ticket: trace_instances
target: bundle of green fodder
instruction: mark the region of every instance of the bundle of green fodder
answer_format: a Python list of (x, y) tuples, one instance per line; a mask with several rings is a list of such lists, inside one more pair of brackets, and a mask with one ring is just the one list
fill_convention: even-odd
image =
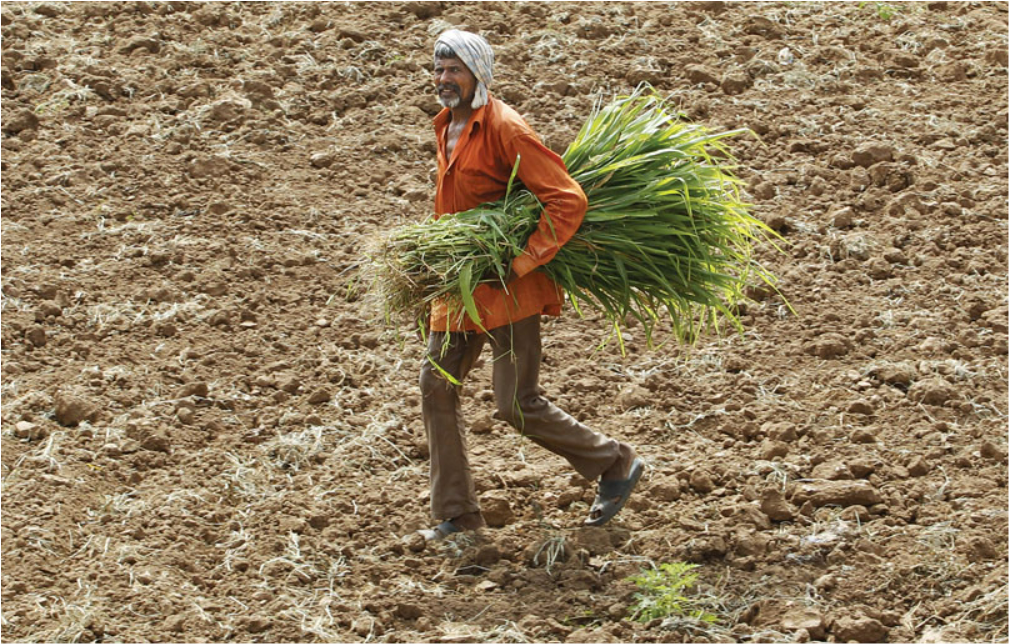
[[(772, 231), (748, 213), (748, 205), (740, 201), (739, 181), (732, 173), (734, 162), (723, 141), (749, 130), (735, 130), (716, 133), (700, 125), (686, 122), (652, 88), (645, 86), (604, 106), (599, 104), (563, 156), (571, 176), (583, 187), (590, 205), (581, 227), (550, 263), (541, 268), (567, 292), (577, 311), (581, 302), (600, 308), (618, 329), (630, 316), (640, 321), (650, 342), (655, 325), (667, 316), (678, 339), (692, 339), (703, 325), (717, 322), (721, 314), (738, 328), (737, 305), (752, 278), (772, 285), (774, 277), (751, 258), (754, 242), (771, 239)], [(418, 224), (397, 228), (383, 240), (375, 257), (377, 268), (375, 284), (388, 314), (411, 313), (420, 318), (431, 302), (442, 297), (480, 324), (472, 292), (480, 282), (503, 280), (513, 258), (521, 254), (543, 211), (535, 196), (516, 185), (501, 201)]]

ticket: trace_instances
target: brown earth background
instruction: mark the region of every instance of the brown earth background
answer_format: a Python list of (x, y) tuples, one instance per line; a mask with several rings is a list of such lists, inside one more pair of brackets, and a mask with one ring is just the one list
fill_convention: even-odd
[[(1007, 641), (1006, 3), (358, 3), (4, 3), (2, 7), (2, 393), (2, 628), (4, 641), (991, 641)], [(419, 342), (385, 327), (360, 286), (366, 246), (381, 232), (432, 211), (434, 161), (430, 54), (436, 34), (452, 26), (481, 31), (498, 52), (496, 94), (520, 110), (554, 150), (564, 150), (596, 101), (649, 81), (693, 119), (717, 129), (750, 127), (760, 136), (732, 142), (756, 214), (784, 236), (783, 253), (763, 245), (756, 255), (777, 275), (794, 315), (777, 294), (755, 287), (743, 315), (746, 333), (648, 351), (633, 327), (623, 356), (599, 316), (546, 321), (543, 386), (557, 403), (598, 430), (636, 444), (651, 468), (628, 508), (607, 528), (580, 529), (593, 487), (493, 417), (488, 363), (464, 387), (472, 457), (490, 528), (428, 547), (408, 535), (427, 524), (427, 465), (418, 394)], [(715, 625), (684, 618), (632, 621), (636, 573), (675, 560), (701, 564), (689, 601), (718, 615)]]

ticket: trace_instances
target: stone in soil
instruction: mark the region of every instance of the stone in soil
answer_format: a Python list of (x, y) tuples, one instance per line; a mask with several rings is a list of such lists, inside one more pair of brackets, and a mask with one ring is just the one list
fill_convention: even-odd
[(171, 442), (167, 431), (162, 429), (155, 429), (143, 436), (140, 440), (140, 445), (142, 449), (157, 452), (163, 452), (168, 453), (171, 449)]
[(855, 478), (846, 462), (833, 460), (831, 461), (826, 461), (815, 466), (812, 471), (811, 478), (817, 479), (836, 480), (845, 480)]
[(868, 167), (877, 163), (882, 162), (891, 161), (895, 153), (893, 147), (887, 144), (873, 143), (868, 143), (860, 146), (852, 153), (852, 162), (856, 165), (864, 167)]
[(98, 407), (88, 400), (72, 394), (61, 392), (55, 396), (55, 418), (61, 425), (71, 427), (76, 426), (86, 420), (94, 420), (99, 412)]
[(760, 447), (760, 458), (767, 460), (773, 460), (773, 459), (787, 456), (789, 452), (789, 447), (787, 443), (781, 441), (765, 440)]
[(332, 400), (332, 394), (330, 390), (326, 388), (321, 388), (316, 390), (309, 396), (308, 401), (311, 404), (319, 404), (326, 403)]
[(789, 502), (785, 500), (781, 492), (778, 488), (774, 487), (765, 490), (761, 497), (760, 509), (767, 517), (773, 521), (790, 521), (794, 519), (795, 511)]
[(828, 359), (837, 358), (846, 355), (850, 350), (852, 345), (850, 340), (846, 337), (837, 333), (827, 333), (814, 340), (809, 342), (804, 346), (804, 350), (808, 353), (824, 359)]
[(889, 629), (878, 620), (859, 614), (843, 616), (834, 620), (831, 626), (831, 633), (836, 637), (838, 641), (867, 643), (880, 642), (886, 641), (886, 637)]
[(198, 381), (184, 385), (180, 392), (180, 397), (187, 397), (192, 396), (206, 398), (209, 393), (209, 387), (207, 383), (202, 381)]
[(37, 129), (39, 125), (39, 119), (32, 110), (27, 109), (23, 109), (4, 119), (3, 128), (6, 132), (13, 134), (17, 134), (23, 131)]
[(837, 505), (841, 506), (858, 505), (870, 506), (882, 502), (882, 498), (877, 490), (869, 482), (858, 480), (850, 481), (815, 481), (799, 483), (791, 499), (793, 503), (800, 505), (808, 501), (815, 507), (821, 507), (827, 505)]
[(35, 347), (44, 347), (47, 342), (47, 334), (45, 328), (40, 325), (33, 325), (26, 330), (24, 334), (28, 343)]
[(689, 485), (697, 492), (703, 494), (707, 494), (711, 492), (715, 489), (715, 484), (710, 474), (703, 470), (698, 469), (692, 472), (689, 479)]
[(481, 513), (488, 526), (496, 528), (504, 527), (514, 521), (514, 514), (506, 492), (502, 490), (491, 490), (483, 494), (480, 498)]
[(818, 611), (812, 608), (804, 607), (795, 607), (787, 610), (780, 620), (780, 626), (783, 631), (796, 631), (805, 630), (811, 638), (819, 640), (825, 635), (825, 620), (823, 615)]
[(982, 457), (988, 459), (998, 461), (1004, 461), (1007, 456), (1006, 450), (1000, 447), (991, 441), (984, 441), (981, 445), (979, 452)]
[(15, 424), (14, 436), (21, 439), (28, 440), (38, 440), (44, 438), (48, 435), (48, 429), (42, 425), (27, 421), (20, 421)]
[(396, 605), (395, 612), (396, 616), (406, 620), (415, 620), (424, 615), (424, 610), (416, 604), (404, 602)]
[(617, 397), (616, 401), (619, 408), (623, 410), (630, 410), (647, 406), (651, 404), (652, 400), (652, 393), (647, 389), (639, 385), (631, 385), (624, 388)]
[(908, 395), (911, 400), (928, 405), (942, 405), (956, 396), (956, 390), (948, 381), (938, 376), (934, 377), (916, 382), (909, 388)]

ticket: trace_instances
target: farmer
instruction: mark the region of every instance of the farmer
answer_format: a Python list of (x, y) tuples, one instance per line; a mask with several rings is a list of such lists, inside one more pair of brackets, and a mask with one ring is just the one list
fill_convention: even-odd
[(484, 526), (471, 475), (459, 399), (459, 384), (475, 364), (486, 341), (493, 349), (493, 386), (498, 415), (528, 438), (564, 458), (587, 480), (599, 480), (599, 491), (585, 524), (604, 525), (622, 508), (645, 468), (632, 447), (593, 431), (545, 399), (537, 385), (541, 356), (540, 315), (559, 316), (564, 294), (539, 268), (550, 261), (580, 226), (588, 204), (580, 185), (570, 177), (561, 158), (542, 144), (528, 124), (511, 108), (488, 93), (493, 77), (493, 51), (480, 35), (449, 29), (438, 38), (434, 51), (434, 81), (439, 103), (445, 108), (434, 118), (438, 167), (435, 215), (464, 211), (502, 198), (517, 160), (517, 178), (544, 204), (544, 212), (523, 253), (512, 262), (507, 279), (480, 285), (474, 294), (480, 326), (462, 311), (437, 302), (431, 309), (428, 354), (421, 371), (422, 411), (430, 450), (431, 506), (433, 520), (442, 522), (433, 529), (420, 531), (428, 541), (456, 532)]

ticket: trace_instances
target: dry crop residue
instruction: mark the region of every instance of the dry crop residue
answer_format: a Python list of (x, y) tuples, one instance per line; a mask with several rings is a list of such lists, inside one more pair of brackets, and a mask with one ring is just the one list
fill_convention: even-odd
[[(360, 3), (4, 3), (2, 11), (3, 353), (3, 636), (6, 641), (531, 641), (912, 641), (1002, 641), (1006, 640), (1006, 5), (1002, 3)], [(519, 109), (554, 149), (564, 149), (596, 101), (647, 80), (679, 103), (687, 116), (716, 128), (750, 126), (761, 138), (733, 142), (755, 211), (785, 237), (784, 253), (762, 247), (758, 257), (777, 273), (795, 314), (775, 294), (756, 288), (743, 316), (746, 337), (706, 338), (690, 351), (673, 346), (645, 352), (638, 337), (592, 352), (607, 334), (598, 317), (568, 314), (545, 324), (544, 386), (553, 399), (592, 426), (636, 444), (652, 466), (639, 492), (611, 527), (580, 530), (592, 487), (491, 416), (489, 364), (478, 367), (464, 390), (474, 469), (491, 528), (428, 548), (404, 536), (427, 524), (427, 465), (416, 379), (422, 347), (383, 328), (359, 290), (362, 249), (376, 232), (428, 214), (433, 199), (430, 52), (435, 34), (451, 25), (485, 32), (498, 54), (496, 94)], [(700, 563), (695, 599), (720, 618), (714, 625), (677, 618), (631, 621), (635, 589), (628, 576), (673, 560)]]

